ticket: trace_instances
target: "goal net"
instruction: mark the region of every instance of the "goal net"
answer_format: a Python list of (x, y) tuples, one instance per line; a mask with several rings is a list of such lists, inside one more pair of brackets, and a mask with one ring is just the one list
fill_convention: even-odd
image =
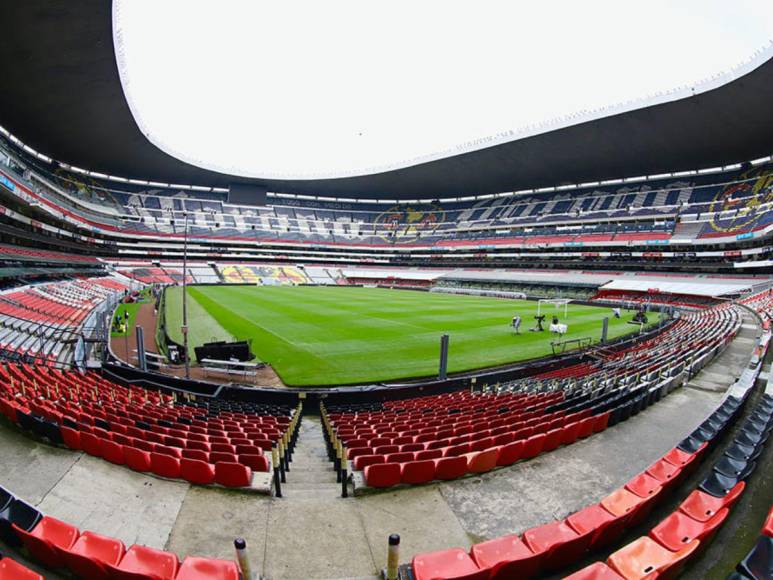
[(543, 307), (548, 311), (552, 305), (554, 309), (553, 312), (559, 312), (563, 306), (564, 317), (566, 318), (568, 315), (568, 305), (571, 301), (571, 299), (559, 298), (553, 298), (551, 299), (539, 299), (538, 304), (538, 311), (537, 316), (541, 315)]

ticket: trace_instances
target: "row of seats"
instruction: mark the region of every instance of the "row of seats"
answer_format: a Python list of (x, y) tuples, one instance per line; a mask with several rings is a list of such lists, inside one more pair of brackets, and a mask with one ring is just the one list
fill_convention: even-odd
[[(415, 580), (450, 578), (473, 580), (493, 578), (526, 578), (559, 570), (579, 560), (586, 554), (612, 544), (627, 529), (633, 528), (645, 519), (656, 504), (676, 489), (685, 478), (696, 469), (707, 451), (734, 422), (742, 411), (744, 399), (729, 398), (687, 438), (641, 473), (600, 501), (563, 519), (530, 529), (518, 535), (505, 536), (473, 545), (468, 553), (458, 548), (414, 556), (412, 564)], [(715, 527), (721, 520), (713, 517), (737, 499), (744, 487), (743, 481), (739, 480), (733, 490), (718, 498), (699, 488), (682, 504), (686, 514), (694, 514), (704, 523), (708, 521)], [(668, 523), (664, 532), (673, 543), (679, 541)]]
[[(195, 402), (175, 401), (176, 396), (135, 387), (127, 388), (93, 373), (81, 373), (21, 365), (0, 365), (0, 409), (10, 420), (50, 441), (141, 472), (150, 472), (163, 477), (184, 479), (189, 482), (204, 485), (215, 483), (230, 487), (246, 487), (251, 486), (253, 471), (268, 472), (271, 466), (267, 454), (278, 440), (297, 427), (298, 412), (286, 407), (227, 401)], [(257, 415), (255, 409), (272, 412), (277, 415)]]
[[(43, 515), (32, 506), (0, 487), (0, 540), (13, 547), (24, 547), (31, 559), (51, 570), (67, 570), (76, 577), (86, 580), (240, 580), (240, 571), (236, 562), (189, 556), (181, 564), (176, 554), (136, 544), (127, 548), (120, 540), (90, 531), (81, 531), (76, 527), (52, 517)], [(0, 579), (31, 580), (43, 577), (3, 557), (0, 561)]]
[[(709, 541), (728, 516), (730, 511), (745, 489), (746, 481), (756, 467), (756, 458), (760, 455), (773, 427), (773, 396), (765, 395), (733, 441), (727, 446), (723, 455), (714, 465), (709, 474), (675, 511), (650, 530), (648, 536), (641, 537), (611, 554), (605, 563), (597, 562), (569, 576), (570, 580), (587, 580), (603, 578), (615, 578), (674, 577), (697, 551)], [(720, 409), (680, 445), (692, 449), (705, 437), (710, 437), (709, 444), (716, 444), (718, 437), (729, 425), (729, 421)], [(744, 561), (739, 567), (740, 574), (751, 568)], [(750, 575), (751, 578), (770, 578), (770, 575), (760, 576)], [(761, 563), (755, 554), (755, 567)], [(705, 439), (699, 446), (706, 447)], [(773, 563), (768, 557), (768, 567)], [(771, 543), (763, 540), (763, 545)]]

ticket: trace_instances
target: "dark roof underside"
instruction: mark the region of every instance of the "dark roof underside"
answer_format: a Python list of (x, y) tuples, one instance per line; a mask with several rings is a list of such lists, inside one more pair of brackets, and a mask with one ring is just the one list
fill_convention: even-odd
[(741, 78), (707, 93), (594, 121), (470, 153), (397, 170), (362, 177), (316, 180), (248, 180), (201, 169), (173, 158), (152, 145), (139, 130), (126, 103), (116, 65), (112, 37), (111, 3), (104, 0), (26, 0), (0, 3), (0, 22), (4, 23), (0, 41), (0, 124), (33, 148), (56, 159), (94, 171), (145, 180), (224, 187), (236, 181), (258, 183), (272, 191), (365, 198), (426, 198), (490, 193), (722, 165), (770, 155), (773, 148), (773, 59)]

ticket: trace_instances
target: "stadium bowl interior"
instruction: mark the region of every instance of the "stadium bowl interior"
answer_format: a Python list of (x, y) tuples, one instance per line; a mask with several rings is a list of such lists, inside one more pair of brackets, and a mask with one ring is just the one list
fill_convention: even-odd
[[(482, 149), (368, 176), (300, 181), (248, 179), (197, 168), (160, 151), (138, 131), (122, 91), (113, 43), (110, 3), (74, 3), (66, 8), (39, 0), (0, 9), (0, 20), (17, 24), (1, 36), (4, 87), (0, 102), (0, 578), (399, 578), (403, 580), (517, 578), (771, 577), (773, 381), (771, 375), (773, 184), (773, 62), (770, 51), (709, 90)], [(628, 148), (608, 147), (624, 135)]]

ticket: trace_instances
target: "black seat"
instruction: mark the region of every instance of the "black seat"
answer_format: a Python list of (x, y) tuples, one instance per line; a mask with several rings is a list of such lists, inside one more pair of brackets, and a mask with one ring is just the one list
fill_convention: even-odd
[(43, 436), (47, 438), (50, 442), (54, 444), (61, 445), (64, 443), (60, 427), (57, 423), (50, 421), (42, 421), (40, 426)]
[(38, 433), (38, 425), (39, 419), (32, 415), (24, 412), (17, 409), (17, 421), (22, 429), (33, 432)]
[(741, 444), (757, 448), (762, 446), (766, 442), (767, 437), (760, 435), (755, 435), (747, 431), (742, 430), (736, 437), (734, 441)]
[(768, 580), (773, 578), (773, 538), (764, 535), (759, 537), (754, 546), (742, 561), (737, 565), (737, 570), (749, 578), (757, 580)]
[(741, 460), (733, 459), (724, 455), (714, 466), (715, 471), (729, 477), (734, 477), (738, 480), (745, 480), (754, 470), (757, 464), (753, 461)]
[(713, 469), (703, 482), (699, 485), (699, 489), (710, 495), (720, 498), (724, 497), (740, 480), (734, 477), (724, 475), (714, 470)]
[(13, 524), (26, 531), (32, 531), (42, 517), (40, 513), (33, 507), (19, 499), (14, 499), (10, 503), (4, 510), (0, 511), (0, 538), (9, 545), (14, 546), (20, 546), (21, 542), (12, 527)]
[(700, 448), (704, 441), (704, 440), (694, 437), (692, 433), (691, 435), (681, 441), (676, 447), (681, 450), (691, 454), (696, 452)]
[(8, 506), (15, 498), (12, 494), (0, 486), (0, 512), (4, 511)]
[(755, 447), (739, 444), (741, 443), (734, 443), (729, 447), (728, 447), (724, 453), (725, 456), (738, 460), (753, 461), (759, 456), (762, 451), (762, 447)]

